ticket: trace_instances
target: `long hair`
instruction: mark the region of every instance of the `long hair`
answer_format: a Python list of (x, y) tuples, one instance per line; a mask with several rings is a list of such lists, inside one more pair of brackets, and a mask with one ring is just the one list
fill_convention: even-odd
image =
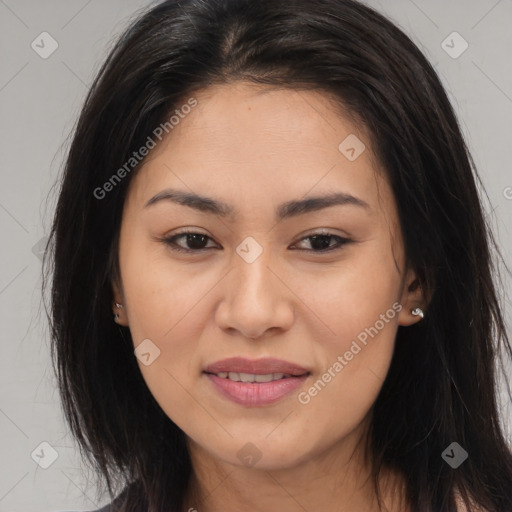
[[(414, 268), (431, 300), (425, 320), (407, 328), (399, 327), (391, 366), (374, 406), (367, 444), (372, 460), (374, 488), (385, 465), (400, 471), (406, 482), (406, 497), (415, 512), (456, 512), (455, 492), (492, 512), (512, 511), (512, 454), (499, 418), (497, 361), (512, 353), (497, 289), (498, 268), (491, 249), (502, 258), (487, 221), (476, 184), (481, 182), (453, 110), (435, 70), (408, 36), (377, 11), (351, 0), (167, 0), (141, 13), (115, 44), (93, 82), (76, 125), (65, 166), (49, 243), (52, 253), (42, 286), (46, 287), (51, 270), (51, 318), (52, 354), (65, 416), (83, 454), (101, 476), (112, 499), (124, 487), (118, 510), (180, 510), (192, 468), (183, 433), (164, 413), (145, 384), (135, 358), (129, 329), (115, 324), (112, 319), (112, 279), (118, 275), (118, 245), (121, 217), (128, 185), (140, 166), (140, 162), (102, 198), (97, 192), (167, 118), (195, 92), (213, 85), (238, 81), (325, 92), (336, 99), (341, 110), (363, 125), (372, 136), (372, 147), (386, 173), (396, 201), (408, 265)], [(455, 470), (443, 460), (442, 453), (454, 441), (468, 451), (468, 459)]]

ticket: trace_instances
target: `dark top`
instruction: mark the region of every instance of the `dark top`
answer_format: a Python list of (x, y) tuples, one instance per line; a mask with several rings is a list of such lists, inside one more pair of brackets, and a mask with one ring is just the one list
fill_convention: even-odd
[(116, 512), (121, 504), (126, 501), (125, 500), (130, 491), (134, 491), (134, 484), (126, 486), (120, 494), (114, 499), (112, 503), (106, 505), (100, 509), (90, 512)]
[[(93, 511), (88, 511), (91, 512), (111, 512), (111, 504), (107, 504), (107, 505), (100, 509)], [(77, 512), (75, 511), (64, 511), (67, 512)]]
[[(127, 494), (128, 488), (125, 488), (123, 492), (118, 496), (115, 498), (113, 502), (108, 504), (101, 508), (93, 511), (88, 511), (91, 512), (113, 512), (118, 509), (113, 506), (115, 505), (119, 505), (121, 501), (125, 498), (126, 494)], [(75, 512), (73, 511), (66, 511), (69, 512)]]
[[(111, 504), (108, 504), (102, 508), (94, 511), (88, 511), (91, 512), (111, 512)], [(64, 512), (77, 512), (75, 511), (61, 511)]]
[(136, 491), (136, 484), (132, 483), (125, 487), (121, 493), (109, 504), (106, 505), (99, 509), (92, 511), (88, 512), (117, 512), (120, 506), (125, 503), (126, 498), (131, 495)]

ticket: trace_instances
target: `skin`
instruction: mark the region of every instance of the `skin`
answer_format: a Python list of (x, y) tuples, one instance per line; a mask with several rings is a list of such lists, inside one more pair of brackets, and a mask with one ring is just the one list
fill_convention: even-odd
[[(118, 322), (130, 328), (135, 347), (149, 338), (161, 353), (148, 367), (137, 360), (146, 384), (166, 414), (187, 434), (194, 472), (183, 510), (214, 511), (378, 511), (362, 451), (362, 439), (371, 418), (371, 411), (389, 367), (398, 328), (422, 320), (410, 311), (425, 304), (413, 270), (407, 268), (393, 193), (372, 152), (368, 134), (334, 109), (330, 97), (319, 92), (287, 90), (239, 82), (227, 85), (213, 86), (194, 94), (199, 104), (152, 150), (130, 184), (123, 212), (119, 250), (120, 280), (113, 283), (115, 301), (123, 304)], [(257, 408), (237, 404), (221, 396), (202, 371), (206, 365), (233, 355), (256, 359), (273, 356), (299, 364), (311, 372), (303, 387), (275, 403)], [(373, 326), (396, 302), (403, 306), (308, 404), (298, 402), (298, 392), (307, 391), (367, 327)], [(273, 213), (279, 203), (334, 191), (346, 192), (367, 202), (369, 209), (341, 204), (276, 222)], [(145, 208), (146, 201), (168, 187), (215, 198), (231, 205), (238, 214), (227, 219), (164, 200)], [(202, 246), (210, 249), (189, 254), (172, 251), (161, 239), (175, 235), (180, 227), (208, 235)], [(399, 503), (401, 476), (388, 471), (382, 481), (386, 503), (391, 511), (409, 510)], [(338, 246), (337, 235), (354, 241), (325, 254), (307, 238), (325, 228), (335, 236), (324, 243)], [(350, 134), (355, 134), (367, 147), (356, 160), (350, 162), (337, 146)], [(235, 250), (248, 235), (254, 238), (264, 251), (253, 263), (247, 263)], [(236, 455), (250, 441), (262, 457), (251, 467)], [(196, 247), (183, 237), (174, 241), (184, 248)]]

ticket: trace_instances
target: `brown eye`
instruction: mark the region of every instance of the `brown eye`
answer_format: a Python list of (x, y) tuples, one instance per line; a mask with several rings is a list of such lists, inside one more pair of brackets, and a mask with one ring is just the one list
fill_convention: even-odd
[[(186, 231), (173, 236), (172, 237), (164, 238), (163, 241), (170, 246), (172, 250), (187, 252), (199, 252), (209, 248), (205, 246), (208, 239), (211, 239), (206, 235), (201, 233), (190, 231)], [(184, 247), (175, 242), (180, 239), (185, 239), (184, 243), (188, 246)]]
[[(310, 240), (310, 245), (313, 249), (303, 249), (309, 252), (319, 253), (323, 253), (332, 251), (340, 248), (348, 243), (352, 242), (352, 240), (338, 236), (333, 234), (323, 232), (321, 233), (315, 234), (305, 237), (300, 241), (306, 240)], [(338, 244), (332, 245), (331, 243), (332, 239), (338, 240)]]
[[(185, 231), (163, 239), (161, 240), (173, 250), (180, 252), (201, 252), (215, 247), (206, 247), (208, 240), (213, 240), (205, 234), (193, 231)], [(351, 242), (353, 240), (326, 232), (321, 232), (302, 238), (300, 242), (306, 240), (310, 240), (311, 249), (301, 249), (311, 253), (324, 253), (334, 251)], [(183, 244), (178, 244), (176, 240), (184, 240)], [(332, 240), (337, 240), (338, 243), (332, 244)]]

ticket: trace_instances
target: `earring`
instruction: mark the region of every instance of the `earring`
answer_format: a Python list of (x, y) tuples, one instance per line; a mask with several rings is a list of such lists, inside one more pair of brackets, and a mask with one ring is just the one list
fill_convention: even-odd
[(420, 308), (416, 308), (411, 311), (412, 316), (413, 315), (416, 316), (420, 316), (422, 318), (424, 317), (424, 313), (422, 309)]
[[(120, 316), (117, 312), (115, 313), (114, 314), (114, 321), (116, 321), (117, 322), (120, 317)], [(122, 304), (115, 302), (115, 304), (116, 308), (120, 309), (123, 308)]]

